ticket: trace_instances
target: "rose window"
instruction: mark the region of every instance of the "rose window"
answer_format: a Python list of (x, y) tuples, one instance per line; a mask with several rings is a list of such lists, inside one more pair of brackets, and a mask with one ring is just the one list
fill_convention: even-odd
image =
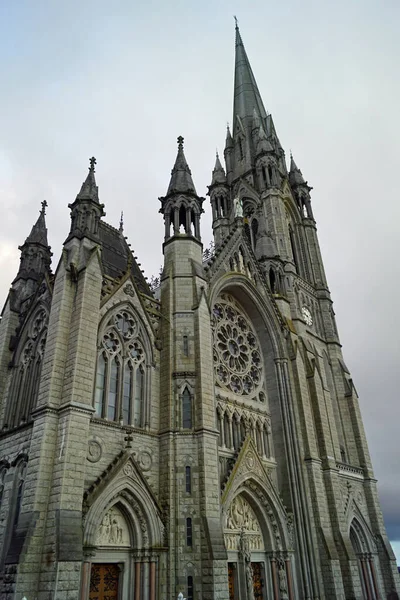
[(256, 334), (249, 320), (244, 314), (237, 302), (230, 295), (223, 295), (213, 307), (214, 327), (214, 350), (213, 354), (215, 371), (217, 382), (221, 387), (226, 387), (234, 393), (240, 395), (250, 395), (256, 392), (262, 382), (262, 363), (260, 347)]

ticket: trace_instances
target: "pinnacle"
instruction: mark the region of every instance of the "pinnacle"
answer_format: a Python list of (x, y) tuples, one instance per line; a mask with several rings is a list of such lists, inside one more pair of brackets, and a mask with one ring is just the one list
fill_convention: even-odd
[(304, 179), (301, 171), (297, 166), (294, 160), (293, 155), (294, 154), (290, 153), (290, 163), (289, 180), (292, 185), (298, 185), (305, 184), (305, 180)]
[(225, 145), (225, 149), (233, 147), (234, 143), (233, 144), (233, 139), (230, 131), (229, 124), (227, 126), (226, 141)]
[(82, 185), (81, 189), (77, 196), (76, 200), (92, 200), (98, 203), (99, 202), (98, 191), (98, 187), (96, 183), (95, 176), (95, 170), (96, 160), (93, 156), (90, 160), (89, 172), (86, 179)]
[(188, 193), (186, 192), (196, 193), (195, 187), (192, 179), (191, 172), (185, 157), (183, 149), (184, 138), (180, 135), (177, 140), (178, 142), (178, 151), (175, 163), (171, 173), (171, 180), (167, 191), (167, 195), (177, 192), (181, 192)]
[(44, 246), (48, 246), (47, 233), (45, 218), (45, 210), (48, 205), (46, 199), (41, 203), (42, 207), (39, 216), (36, 222), (33, 226), (31, 231), (29, 235), (26, 239), (25, 243), (40, 244)]
[(212, 175), (212, 184), (219, 183), (225, 183), (226, 179), (225, 172), (220, 161), (219, 156), (217, 151), (215, 166)]

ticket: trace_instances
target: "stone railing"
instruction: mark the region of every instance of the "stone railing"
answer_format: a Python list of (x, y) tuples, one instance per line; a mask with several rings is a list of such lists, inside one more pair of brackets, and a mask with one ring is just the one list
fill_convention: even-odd
[(364, 471), (362, 468), (349, 465), (345, 463), (340, 462), (336, 462), (336, 466), (338, 469), (340, 474), (345, 474), (343, 475), (349, 476), (360, 479), (364, 479)]

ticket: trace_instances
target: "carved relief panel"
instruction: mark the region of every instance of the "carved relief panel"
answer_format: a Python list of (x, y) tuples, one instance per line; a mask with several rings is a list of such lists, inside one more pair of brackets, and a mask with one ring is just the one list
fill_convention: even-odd
[(100, 525), (96, 539), (96, 545), (99, 546), (124, 547), (130, 546), (130, 537), (124, 516), (118, 508), (114, 506), (105, 514)]
[(261, 529), (257, 518), (251, 506), (243, 496), (238, 495), (233, 500), (227, 512), (224, 536), (227, 550), (239, 550), (244, 539), (249, 551), (260, 551), (264, 549), (264, 544)]

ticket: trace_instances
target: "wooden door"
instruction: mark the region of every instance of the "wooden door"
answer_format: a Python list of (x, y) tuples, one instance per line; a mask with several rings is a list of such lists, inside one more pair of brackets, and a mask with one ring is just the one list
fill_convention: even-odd
[(89, 600), (118, 600), (118, 588), (120, 571), (117, 564), (92, 564), (91, 572)]
[(228, 563), (228, 582), (229, 596), (229, 600), (235, 600), (235, 569), (236, 565), (233, 563)]
[(251, 563), (253, 575), (253, 584), (254, 596), (255, 600), (263, 600), (264, 596), (263, 591), (264, 584), (263, 579), (263, 566), (261, 562), (254, 562), (256, 563)]

